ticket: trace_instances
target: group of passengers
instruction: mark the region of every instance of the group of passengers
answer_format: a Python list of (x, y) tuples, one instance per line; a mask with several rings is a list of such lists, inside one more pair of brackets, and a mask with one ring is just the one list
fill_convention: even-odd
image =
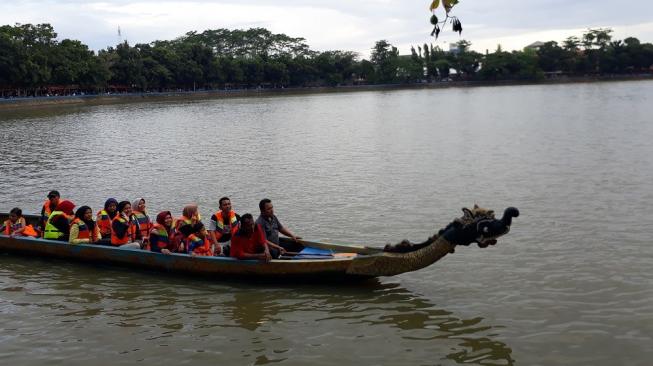
[[(290, 256), (302, 250), (303, 246), (299, 242), (300, 237), (296, 236), (280, 222), (274, 213), (272, 202), (268, 198), (259, 202), (260, 215), (255, 221), (251, 214), (247, 213), (241, 216), (234, 212), (229, 197), (222, 197), (219, 201), (219, 210), (211, 216), (207, 229), (201, 221), (198, 206), (193, 204), (185, 206), (180, 217), (174, 218), (170, 211), (161, 211), (152, 222), (146, 210), (146, 201), (142, 197), (132, 202), (124, 201), (119, 202), (113, 198), (107, 199), (102, 210), (98, 212), (94, 221), (92, 209), (88, 206), (82, 206), (75, 210), (75, 204), (68, 200), (62, 200), (58, 191), (50, 191), (42, 208), (40, 222), (37, 228), (28, 225), (19, 208), (11, 209), (9, 218), (0, 227), (0, 233), (11, 236), (28, 236), (67, 242), (71, 244), (87, 244), (108, 245), (116, 247), (148, 250), (164, 254), (183, 253), (195, 256), (229, 256), (241, 259), (256, 259), (267, 262), (274, 258)], [(279, 232), (294, 240), (290, 243), (279, 243)]]

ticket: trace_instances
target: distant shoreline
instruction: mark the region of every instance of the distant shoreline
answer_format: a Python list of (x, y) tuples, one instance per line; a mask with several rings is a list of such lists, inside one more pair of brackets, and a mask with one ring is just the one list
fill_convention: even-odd
[(579, 77), (564, 77), (542, 80), (511, 80), (489, 81), (458, 81), (404, 84), (365, 85), (326, 87), (306, 87), (275, 89), (246, 89), (195, 91), (136, 93), (38, 97), (28, 97), (0, 99), (0, 110), (21, 110), (37, 108), (65, 106), (87, 106), (109, 104), (118, 104), (137, 103), (155, 101), (172, 101), (195, 100), (290, 95), (323, 94), (331, 93), (394, 90), (431, 89), (473, 87), (560, 84), (598, 82), (649, 80), (653, 80), (653, 74), (637, 74), (635, 75), (610, 75)]

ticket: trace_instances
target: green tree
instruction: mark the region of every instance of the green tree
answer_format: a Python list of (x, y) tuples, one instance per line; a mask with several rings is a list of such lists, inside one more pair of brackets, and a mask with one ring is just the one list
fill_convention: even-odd
[(554, 41), (550, 41), (544, 43), (537, 51), (537, 55), (539, 59), (539, 65), (543, 71), (549, 72), (558, 71), (563, 69), (563, 62), (567, 56), (567, 52)]
[(480, 65), (482, 57), (478, 52), (472, 51), (470, 50), (471, 42), (466, 40), (457, 41), (457, 52), (451, 55), (450, 58), (451, 66), (456, 70), (458, 78), (464, 78), (468, 79), (473, 78)]
[(391, 83), (397, 81), (397, 72), (399, 53), (396, 47), (393, 46), (385, 40), (381, 40), (376, 42), (371, 54), (370, 60), (375, 67), (376, 81), (379, 83)]

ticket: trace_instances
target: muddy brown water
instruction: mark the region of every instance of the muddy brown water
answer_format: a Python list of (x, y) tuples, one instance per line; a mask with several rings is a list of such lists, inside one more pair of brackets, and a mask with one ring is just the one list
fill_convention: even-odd
[(491, 249), (463, 248), (427, 269), (357, 285), (260, 284), (193, 278), (44, 259), (0, 255), (0, 363), (4, 364), (160, 364), (403, 365), (650, 365), (653, 352), (653, 284), (650, 204), (653, 200), (653, 81), (392, 91), (145, 103), (0, 112), (0, 212), (19, 206), (27, 213), (37, 212), (49, 189), (58, 189), (66, 199), (98, 209), (107, 197), (131, 200), (145, 196), (151, 214), (167, 208), (179, 215), (184, 204), (196, 201), (206, 221), (222, 197), (229, 196), (237, 213), (257, 213), (260, 198), (272, 198), (279, 219), (295, 232), (311, 240), (382, 246), (405, 238), (420, 241), (461, 214), (460, 208), (476, 203), (500, 211), (511, 205), (522, 210), (510, 233)]

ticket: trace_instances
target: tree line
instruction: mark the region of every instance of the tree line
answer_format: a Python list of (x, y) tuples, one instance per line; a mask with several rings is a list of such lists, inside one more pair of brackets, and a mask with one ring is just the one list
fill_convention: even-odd
[(60, 94), (73, 91), (90, 93), (228, 89), (297, 87), (428, 82), (452, 78), (463, 80), (534, 80), (543, 78), (548, 74), (585, 75), (651, 72), (653, 61), (653, 45), (631, 37), (622, 40), (612, 40), (610, 29), (590, 29), (581, 37), (569, 37), (562, 44), (552, 41), (521, 51), (505, 52), (499, 46), (494, 52), (482, 54), (470, 49), (471, 43), (465, 40), (458, 41), (453, 51), (445, 51), (428, 43), (412, 47), (410, 55), (400, 55), (398, 49), (385, 40), (376, 41), (369, 59), (360, 59), (356, 52), (337, 50), (323, 52), (311, 50), (304, 39), (273, 33), (263, 28), (240, 30), (219, 29), (188, 33), (174, 40), (131, 45), (126, 41), (96, 52), (78, 40), (64, 39), (60, 41), (50, 24), (18, 24), (0, 26), (0, 92), (5, 96)]

